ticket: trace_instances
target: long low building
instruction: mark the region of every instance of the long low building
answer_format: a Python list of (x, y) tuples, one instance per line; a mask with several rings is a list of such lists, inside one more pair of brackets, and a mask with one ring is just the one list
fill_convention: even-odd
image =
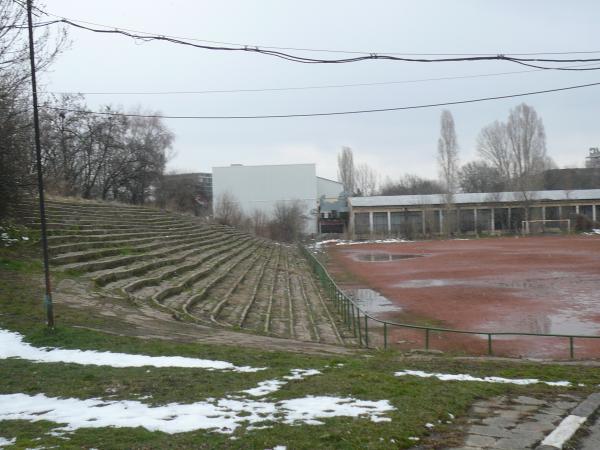
[(576, 220), (600, 221), (600, 188), (588, 190), (564, 190), (482, 193), (464, 193), (454, 194), (450, 199), (445, 195), (416, 195), (353, 197), (349, 198), (350, 217), (349, 226), (350, 233), (356, 237), (377, 235), (382, 236), (412, 236), (448, 233), (486, 233), (518, 232), (530, 224), (545, 224), (541, 220), (554, 221), (556, 227), (568, 226), (573, 227)]

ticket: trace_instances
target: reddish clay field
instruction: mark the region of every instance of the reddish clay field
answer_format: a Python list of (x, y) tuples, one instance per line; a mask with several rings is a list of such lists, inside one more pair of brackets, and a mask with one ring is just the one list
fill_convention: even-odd
[[(348, 293), (360, 298), (359, 304), (364, 305), (372, 316), (400, 323), (482, 332), (504, 332), (600, 336), (600, 236), (573, 236), (569, 237), (519, 237), (413, 242), (385, 244), (334, 245), (327, 246), (329, 271)], [(569, 338), (564, 337), (493, 336), (493, 355), (569, 359)], [(430, 348), (470, 354), (485, 354), (488, 350), (488, 336), (432, 332), (429, 339)], [(425, 340), (423, 330), (390, 327), (388, 343), (403, 348), (423, 348)], [(574, 338), (574, 354), (576, 358), (600, 358), (600, 339)], [(375, 346), (382, 343), (381, 326), (378, 330), (373, 322)]]

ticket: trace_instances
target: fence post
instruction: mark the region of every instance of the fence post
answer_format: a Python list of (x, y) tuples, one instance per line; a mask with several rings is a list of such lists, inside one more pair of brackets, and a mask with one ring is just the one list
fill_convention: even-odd
[(491, 355), (493, 354), (492, 349), (492, 333), (488, 334), (488, 355), (492, 356)]
[(365, 329), (365, 346), (367, 349), (369, 345), (368, 334), (368, 318), (367, 314), (364, 315)]
[(354, 304), (351, 304), (351, 308), (352, 324), (353, 334), (356, 338), (357, 334), (356, 325), (355, 308)]
[(357, 325), (358, 332), (358, 336), (359, 346), (362, 346), (362, 336), (360, 318), (360, 311), (357, 307), (356, 309)]
[(429, 350), (429, 330), (430, 332), (429, 328), (426, 328), (425, 331), (425, 349), (428, 350)]
[(574, 359), (574, 340), (573, 336), (569, 336), (570, 355), (570, 359)]
[(387, 322), (384, 322), (384, 350), (388, 349), (387, 348)]

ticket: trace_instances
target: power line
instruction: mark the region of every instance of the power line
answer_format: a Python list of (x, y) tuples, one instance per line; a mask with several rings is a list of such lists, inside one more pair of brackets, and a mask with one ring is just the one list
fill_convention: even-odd
[(134, 39), (148, 42), (153, 41), (161, 41), (200, 49), (216, 51), (257, 53), (303, 64), (343, 64), (374, 60), (382, 60), (402, 62), (436, 63), (447, 62), (501, 61), (512, 62), (546, 70), (577, 71), (598, 70), (599, 68), (584, 68), (550, 67), (537, 65), (537, 63), (564, 63), (587, 62), (600, 62), (600, 58), (572, 58), (568, 59), (544, 58), (520, 58), (503, 54), (472, 56), (461, 56), (438, 58), (423, 58), (396, 56), (392, 54), (380, 53), (359, 54), (359, 55), (345, 58), (327, 59), (312, 58), (282, 51), (271, 48), (245, 45), (241, 46), (212, 45), (195, 43), (188, 40), (162, 35), (140, 34), (117, 28), (107, 29), (92, 28), (65, 18), (61, 18), (56, 20), (45, 23), (39, 26), (47, 26), (59, 23), (96, 33), (121, 35)]
[[(79, 91), (44, 91), (45, 94), (66, 95), (74, 95), (78, 94), (85, 95), (181, 95), (204, 94), (241, 93), (294, 91), (362, 87), (382, 86), (400, 84), (407, 84), (436, 81), (445, 81), (463, 79), (470, 79), (529, 73), (544, 71), (543, 69), (527, 70), (468, 75), (440, 77), (391, 81), (319, 85), (295, 86), (291, 86), (276, 88), (258, 88), (236, 89), (195, 90), (177, 91), (93, 91), (89, 92)], [(598, 66), (597, 62), (585, 65), (569, 66), (571, 67)]]
[(479, 98), (445, 102), (407, 106), (384, 108), (357, 110), (310, 113), (286, 114), (250, 115), (226, 116), (202, 116), (150, 114), (120, 113), (105, 111), (91, 111), (49, 106), (45, 105), (43, 108), (60, 111), (88, 114), (131, 117), (173, 119), (268, 119), (309, 117), (349, 115), (419, 109), (481, 102), (528, 96), (572, 90), (596, 86), (600, 85), (600, 82), (591, 83), (558, 88), (497, 96)]
[[(44, 14), (58, 19), (81, 23), (89, 25), (98, 26), (114, 30), (120, 30), (148, 35), (157, 35), (175, 39), (179, 39), (188, 41), (203, 42), (211, 44), (238, 46), (258, 47), (266, 49), (294, 51), (313, 52), (348, 54), (356, 54), (369, 55), (374, 53), (401, 56), (487, 56), (491, 53), (429, 53), (407, 52), (382, 52), (330, 49), (275, 46), (256, 44), (248, 44), (232, 42), (210, 40), (157, 33), (153, 33), (135, 29), (115, 26), (86, 21), (80, 19), (70, 18), (39, 10)], [(565, 55), (576, 54), (599, 54), (600, 50), (592, 50), (588, 51), (561, 51), (539, 52), (511, 53), (503, 53), (507, 56)]]

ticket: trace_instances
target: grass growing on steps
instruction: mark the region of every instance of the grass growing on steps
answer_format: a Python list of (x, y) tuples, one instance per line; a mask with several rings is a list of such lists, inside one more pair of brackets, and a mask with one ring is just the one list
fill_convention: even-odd
[[(478, 399), (503, 394), (546, 396), (562, 392), (578, 392), (583, 395), (600, 383), (600, 371), (593, 367), (579, 367), (498, 361), (459, 360), (443, 357), (434, 357), (428, 360), (413, 360), (393, 351), (331, 357), (265, 351), (230, 345), (191, 344), (111, 335), (74, 327), (75, 325), (102, 328), (107, 320), (84, 310), (57, 307), (57, 329), (50, 333), (43, 327), (42, 292), (42, 273), (35, 246), (23, 243), (17, 247), (0, 250), (0, 327), (24, 333), (28, 342), (38, 346), (106, 350), (153, 355), (178, 355), (229, 361), (235, 364), (269, 368), (257, 373), (211, 372), (202, 369), (93, 367), (59, 363), (39, 364), (21, 360), (0, 360), (0, 394), (21, 393), (80, 398), (129, 399), (151, 396), (143, 402), (158, 405), (173, 402), (190, 403), (212, 397), (218, 398), (253, 387), (260, 381), (285, 376), (294, 368), (311, 368), (321, 370), (323, 374), (291, 382), (269, 397), (272, 401), (315, 395), (348, 396), (366, 400), (389, 400), (396, 410), (386, 415), (393, 421), (376, 423), (363, 419), (344, 418), (324, 419), (325, 425), (275, 425), (265, 430), (238, 429), (232, 436), (200, 431), (170, 435), (138, 428), (116, 428), (82, 429), (62, 437), (47, 434), (59, 425), (51, 422), (0, 421), (0, 437), (17, 437), (17, 448), (57, 445), (61, 448), (271, 448), (277, 445), (287, 445), (288, 449), (338, 448), (407, 448), (415, 444), (408, 437), (419, 437), (426, 441), (430, 432), (424, 424), (435, 423), (435, 433), (443, 435), (446, 446), (459, 445), (461, 440), (457, 430), (471, 404)], [(538, 378), (549, 381), (566, 380), (587, 385), (570, 389), (538, 385), (526, 386), (442, 381), (409, 377), (394, 377), (394, 372), (405, 369), (515, 378)], [(449, 413), (458, 418), (448, 425)]]

